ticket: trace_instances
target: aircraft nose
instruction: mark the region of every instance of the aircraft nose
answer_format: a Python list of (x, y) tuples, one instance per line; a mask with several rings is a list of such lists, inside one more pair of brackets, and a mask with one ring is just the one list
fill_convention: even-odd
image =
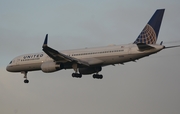
[(9, 72), (11, 72), (11, 69), (9, 65), (6, 67), (6, 70)]

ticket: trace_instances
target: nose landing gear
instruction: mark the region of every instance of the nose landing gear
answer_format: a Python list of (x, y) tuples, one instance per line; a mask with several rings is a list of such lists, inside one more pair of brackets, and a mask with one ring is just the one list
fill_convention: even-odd
[(29, 83), (29, 80), (25, 79), (24, 82), (25, 83)]
[(24, 79), (25, 77), (24, 83), (29, 83), (29, 80), (27, 78), (27, 74), (28, 72), (27, 71), (23, 71), (20, 73), (24, 74)]

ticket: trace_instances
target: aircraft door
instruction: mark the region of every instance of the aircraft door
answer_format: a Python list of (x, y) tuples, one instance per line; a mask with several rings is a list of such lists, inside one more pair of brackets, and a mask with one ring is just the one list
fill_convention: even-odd
[(132, 47), (130, 45), (128, 49), (128, 54), (131, 54), (131, 51)]

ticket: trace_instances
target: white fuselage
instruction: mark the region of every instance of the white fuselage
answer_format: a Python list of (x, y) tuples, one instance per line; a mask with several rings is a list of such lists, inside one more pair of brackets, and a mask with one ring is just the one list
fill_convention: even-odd
[[(92, 66), (94, 62), (95, 66), (98, 62), (101, 63), (101, 66), (111, 65), (118, 64), (122, 64), (126, 62), (133, 61), (134, 61), (140, 58), (150, 55), (159, 51), (163, 49), (165, 47), (161, 45), (149, 45), (155, 48), (144, 51), (139, 51), (139, 49), (136, 44), (129, 44), (127, 45), (116, 45), (101, 47), (91, 48), (79, 49), (73, 50), (59, 51), (62, 53), (71, 57), (77, 58), (77, 59), (89, 61), (89, 64), (90, 62)], [(41, 67), (42, 63), (49, 61), (54, 61), (53, 59), (49, 57), (46, 53), (42, 52), (40, 53), (27, 54), (19, 56), (13, 59), (7, 67), (7, 71), (13, 72), (32, 71), (37, 70), (41, 70)], [(60, 61), (58, 62), (62, 62), (64, 61)], [(71, 68), (73, 67), (68, 67)]]

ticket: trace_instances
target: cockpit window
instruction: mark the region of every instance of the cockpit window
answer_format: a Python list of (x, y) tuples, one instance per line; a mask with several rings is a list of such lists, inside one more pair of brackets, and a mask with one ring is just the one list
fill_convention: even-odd
[(9, 64), (11, 64), (13, 62), (11, 61)]

